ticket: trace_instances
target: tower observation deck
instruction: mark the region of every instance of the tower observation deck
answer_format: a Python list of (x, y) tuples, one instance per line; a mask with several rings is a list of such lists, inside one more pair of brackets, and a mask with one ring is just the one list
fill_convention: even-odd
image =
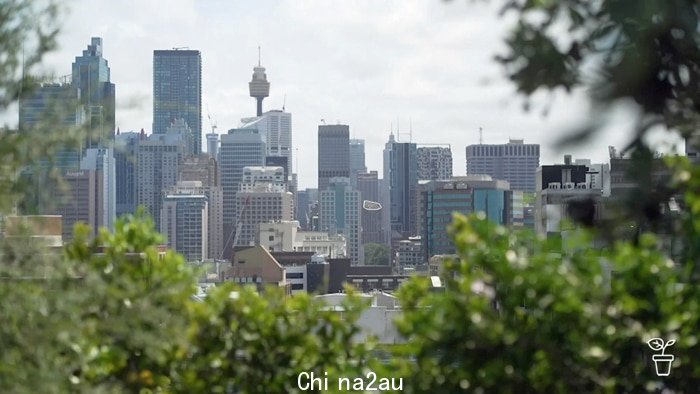
[(249, 83), (249, 88), (250, 96), (255, 98), (257, 102), (257, 107), (256, 116), (261, 116), (263, 111), (262, 110), (262, 103), (264, 98), (269, 96), (270, 84), (267, 80), (265, 70), (265, 68), (261, 66), (260, 59), (260, 47), (259, 50), (259, 61), (257, 66), (253, 69), (254, 71), (252, 79)]

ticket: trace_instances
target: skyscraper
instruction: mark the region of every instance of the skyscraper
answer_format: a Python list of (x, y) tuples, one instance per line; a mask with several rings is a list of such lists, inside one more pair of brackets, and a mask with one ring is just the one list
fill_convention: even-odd
[(160, 217), (161, 211), (163, 190), (175, 185), (178, 178), (180, 160), (184, 154), (185, 146), (179, 135), (173, 134), (162, 134), (160, 135), (152, 135), (146, 140), (140, 141), (137, 152), (137, 205), (144, 205), (153, 218), (155, 224), (159, 229), (161, 222)]
[(72, 67), (72, 84), (80, 90), (80, 99), (87, 112), (88, 134), (84, 148), (93, 148), (99, 145), (105, 146), (107, 142), (113, 140), (115, 128), (115, 85), (110, 82), (110, 70), (107, 60), (102, 57), (102, 38), (92, 36), (90, 45), (83, 51), (81, 56), (76, 57)]
[(201, 104), (201, 55), (199, 50), (189, 50), (176, 49), (172, 50), (154, 50), (153, 63), (153, 134), (164, 134), (168, 126), (177, 119), (183, 119), (192, 131), (194, 139), (188, 151), (194, 153), (200, 153), (202, 149)]
[[(24, 132), (55, 133), (63, 133), (67, 131), (74, 131), (85, 124), (85, 107), (81, 102), (81, 90), (70, 83), (45, 83), (20, 99), (19, 106), (19, 131)], [(57, 147), (52, 158), (52, 165), (62, 170), (72, 169), (77, 171), (85, 144), (80, 143)]]
[(54, 187), (52, 191), (52, 198), (55, 208), (45, 213), (57, 214), (62, 216), (63, 241), (71, 241), (73, 238), (74, 227), (76, 223), (81, 222), (88, 226), (91, 230), (91, 236), (94, 236), (97, 228), (103, 224), (99, 222), (100, 216), (97, 208), (102, 204), (96, 204), (98, 197), (97, 187), (99, 184), (97, 171), (87, 170), (71, 170), (63, 172), (62, 177), (65, 187)]
[(122, 133), (118, 131), (115, 137), (115, 143), (114, 152), (116, 172), (116, 216), (119, 217), (125, 214), (133, 214), (136, 209), (137, 162), (137, 150), (141, 134), (136, 132), (128, 132)]
[(320, 214), (320, 227), (321, 231), (327, 232), (331, 235), (341, 234), (344, 235), (347, 243), (347, 253), (350, 258), (353, 265), (364, 264), (364, 258), (363, 249), (361, 243), (362, 228), (361, 223), (361, 218), (362, 204), (360, 192), (352, 188), (349, 178), (330, 178), (327, 187), (319, 192)]
[(283, 165), (275, 159), (266, 165), (282, 165), (286, 170), (287, 176), (291, 173), (292, 165), (292, 117), (291, 113), (278, 110), (270, 110), (256, 117), (241, 119), (242, 125), (238, 128), (245, 129), (257, 129), (263, 134), (266, 142), (266, 156), (273, 157), (283, 157), (285, 162)]
[[(201, 258), (206, 259), (220, 259), (223, 251), (223, 193), (220, 186), (206, 185), (206, 179), (202, 180), (196, 180), (179, 181), (174, 187), (168, 189), (163, 193), (166, 195), (189, 196), (205, 196), (207, 200), (207, 219), (206, 254)], [(169, 230), (163, 229), (164, 232)]]
[(362, 173), (367, 173), (367, 168), (365, 162), (365, 141), (362, 139), (350, 139), (349, 156), (349, 162), (351, 182), (355, 185), (356, 183), (357, 174)]
[(207, 257), (208, 237), (208, 203), (206, 195), (201, 195), (175, 192), (167, 194), (163, 197), (160, 227), (166, 238), (168, 246), (181, 254), (188, 261), (201, 261)]
[(236, 246), (247, 246), (259, 243), (258, 239), (260, 224), (275, 221), (289, 221), (293, 220), (294, 210), (294, 201), (292, 193), (280, 189), (274, 186), (270, 183), (259, 183), (253, 187), (244, 191), (240, 191), (236, 194), (237, 210), (240, 222), (237, 226), (241, 229), (236, 241)]
[[(223, 190), (224, 238), (225, 244), (235, 227), (237, 201), (236, 196), (239, 190), (239, 185), (242, 179), (244, 166), (263, 166), (266, 152), (265, 135), (256, 129), (230, 129), (227, 134), (221, 136), (221, 143), (219, 155), (219, 164), (221, 185)], [(231, 245), (225, 245), (229, 249)]]
[[(362, 227), (362, 243), (385, 243), (382, 221), (383, 207), (379, 209), (362, 209), (361, 217)], [(371, 171), (368, 173), (361, 173), (357, 174), (357, 189), (361, 194), (362, 200), (381, 203), (380, 192), (380, 182), (377, 171)]]
[(452, 178), (452, 155), (450, 147), (419, 147), (417, 151), (418, 163), (418, 180), (447, 180)]
[(97, 172), (97, 180), (99, 183), (97, 187), (98, 206), (95, 208), (99, 211), (98, 223), (113, 232), (116, 216), (116, 165), (113, 148), (103, 148), (90, 148), (86, 150), (85, 155), (81, 161), (81, 169), (93, 171)]
[(350, 139), (349, 141), (350, 149), (349, 147), (350, 162), (350, 166), (351, 170), (362, 172), (366, 172), (367, 168), (365, 162), (365, 139)]
[(417, 172), (418, 167), (417, 160), (417, 147), (415, 143), (402, 143), (395, 141), (393, 133), (384, 148), (384, 175), (385, 185), (388, 189), (390, 224), (392, 233), (403, 238), (416, 235), (416, 197), (418, 181)]
[(329, 179), (335, 177), (350, 178), (350, 154), (349, 131), (349, 126), (338, 124), (336, 125), (319, 125), (318, 130), (318, 187), (319, 191), (326, 189)]
[(540, 151), (540, 144), (524, 144), (524, 141), (511, 139), (507, 144), (493, 145), (481, 144), (466, 146), (466, 175), (477, 175), (482, 174), (489, 175), (494, 179), (508, 180), (512, 190), (519, 190), (534, 193), (536, 180), (535, 173), (539, 165)]
[(115, 163), (112, 148), (95, 148), (86, 150), (86, 155), (82, 161), (80, 170), (68, 170), (63, 173), (64, 187), (51, 187), (54, 206), (50, 213), (62, 215), (63, 219), (63, 240), (69, 240), (73, 238), (74, 225), (79, 222), (86, 224), (90, 229), (90, 235), (95, 236), (101, 226), (113, 231), (116, 208), (115, 177)]

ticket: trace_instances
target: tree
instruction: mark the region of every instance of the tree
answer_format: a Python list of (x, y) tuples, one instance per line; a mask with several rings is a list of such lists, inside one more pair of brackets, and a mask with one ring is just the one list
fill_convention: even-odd
[[(445, 293), (432, 293), (426, 280), (410, 282), (400, 293), (405, 314), (399, 322), (400, 332), (408, 338), (409, 354), (415, 357), (415, 363), (408, 363), (409, 392), (456, 392), (462, 390), (481, 392), (633, 392), (655, 391), (692, 392), (700, 385), (700, 371), (692, 361), (700, 351), (696, 330), (700, 320), (699, 289), (690, 278), (697, 269), (695, 262), (677, 266), (662, 252), (656, 236), (646, 233), (638, 246), (624, 241), (609, 249), (594, 248), (592, 235), (583, 230), (566, 238), (563, 248), (558, 242), (534, 237), (528, 233), (515, 233), (487, 221), (482, 216), (456, 217), (452, 230), (460, 260), (446, 264)], [(657, 337), (676, 341), (672, 352), (675, 356), (671, 377), (656, 377), (647, 342)], [(697, 229), (686, 234), (697, 242)], [(694, 219), (694, 225), (700, 229), (700, 220)]]
[[(451, 229), (460, 259), (447, 264), (444, 293), (431, 292), (426, 280), (415, 279), (400, 292), (405, 313), (398, 326), (408, 340), (408, 353), (416, 362), (402, 363), (410, 392), (662, 392), (693, 392), (700, 386), (700, 369), (694, 366), (695, 355), (700, 353), (696, 332), (700, 311), (697, 307), (700, 251), (700, 167), (691, 165), (683, 158), (664, 158), (669, 175), (659, 184), (649, 182), (654, 156), (642, 138), (657, 125), (689, 136), (698, 129), (700, 65), (700, 6), (693, 0), (618, 1), (505, 1), (504, 12), (514, 12), (519, 20), (506, 40), (507, 52), (498, 58), (519, 90), (526, 98), (539, 91), (584, 89), (589, 95), (595, 112), (590, 120), (564, 142), (573, 143), (592, 137), (605, 123), (605, 113), (621, 103), (632, 101), (637, 106), (635, 136), (630, 142), (638, 183), (649, 187), (636, 189), (626, 211), (638, 226), (637, 236), (633, 240), (600, 239), (599, 229), (572, 231), (560, 242), (510, 230), (484, 221), (484, 216), (457, 217)], [(657, 377), (647, 341), (658, 337), (673, 342), (674, 359), (671, 376)], [(653, 234), (659, 227), (638, 225), (652, 220), (658, 206), (673, 196), (679, 198), (681, 208), (663, 234)], [(627, 220), (610, 226), (628, 226)]]
[(364, 245), (365, 265), (390, 265), (390, 250), (388, 246), (384, 244), (369, 243)]

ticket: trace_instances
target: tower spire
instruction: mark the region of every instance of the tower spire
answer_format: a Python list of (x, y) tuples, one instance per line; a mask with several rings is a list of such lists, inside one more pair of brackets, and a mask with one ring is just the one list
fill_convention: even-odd
[(261, 48), (259, 44), (258, 47), (258, 67), (261, 67)]

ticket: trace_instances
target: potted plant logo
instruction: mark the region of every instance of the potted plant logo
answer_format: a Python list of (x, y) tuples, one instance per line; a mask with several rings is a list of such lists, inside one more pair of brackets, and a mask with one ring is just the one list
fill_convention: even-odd
[(650, 348), (655, 351), (661, 351), (661, 354), (655, 354), (652, 358), (654, 362), (657, 376), (670, 376), (671, 366), (675, 356), (669, 354), (665, 354), (665, 349), (671, 345), (675, 344), (676, 340), (670, 340), (667, 342), (660, 338), (651, 338), (647, 343)]

